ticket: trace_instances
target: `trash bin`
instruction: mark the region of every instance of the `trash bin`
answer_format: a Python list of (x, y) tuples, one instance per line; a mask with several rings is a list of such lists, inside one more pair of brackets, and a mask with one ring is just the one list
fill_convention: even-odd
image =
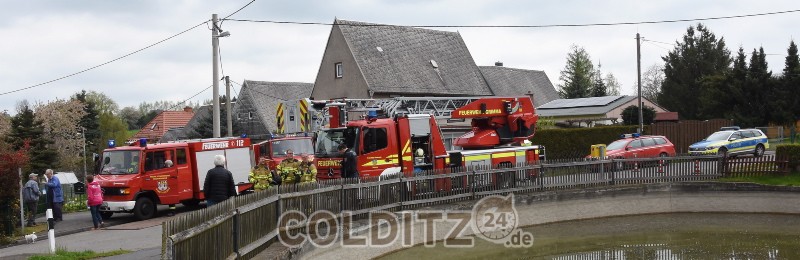
[(594, 158), (602, 159), (606, 157), (606, 145), (604, 144), (596, 144), (591, 146), (591, 157)]
[(80, 182), (77, 182), (73, 184), (73, 194), (85, 194), (86, 192), (86, 188), (84, 183)]

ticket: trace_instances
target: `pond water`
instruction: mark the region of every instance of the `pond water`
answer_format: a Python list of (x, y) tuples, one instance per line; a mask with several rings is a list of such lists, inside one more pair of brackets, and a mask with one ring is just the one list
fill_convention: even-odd
[(509, 248), (479, 239), (475, 239), (475, 248), (444, 248), (440, 242), (436, 247), (429, 248), (418, 246), (398, 251), (383, 256), (379, 259), (568, 259), (800, 259), (800, 215), (756, 214), (674, 213), (674, 214), (642, 215), (563, 222), (522, 228), (534, 235), (534, 246), (529, 248)]

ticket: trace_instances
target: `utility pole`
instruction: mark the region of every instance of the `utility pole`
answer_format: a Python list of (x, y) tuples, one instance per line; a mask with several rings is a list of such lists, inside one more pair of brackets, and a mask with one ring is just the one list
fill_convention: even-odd
[(232, 118), (231, 101), (232, 103), (231, 88), (230, 83), (229, 76), (225, 76), (226, 86), (226, 93), (227, 99), (226, 103), (227, 125), (227, 135), (228, 137), (233, 136), (232, 125)]
[(637, 75), (638, 97), (638, 108), (639, 112), (638, 114), (639, 124), (638, 133), (641, 134), (643, 133), (643, 105), (642, 100), (641, 77), (641, 63), (640, 40), (640, 34), (638, 33), (636, 34), (637, 50)]
[(216, 138), (220, 137), (220, 115), (219, 92), (219, 82), (218, 59), (219, 37), (218, 33), (219, 33), (217, 24), (218, 20), (217, 14), (212, 14), (212, 50), (213, 82), (213, 111), (212, 115), (213, 121), (213, 137)]

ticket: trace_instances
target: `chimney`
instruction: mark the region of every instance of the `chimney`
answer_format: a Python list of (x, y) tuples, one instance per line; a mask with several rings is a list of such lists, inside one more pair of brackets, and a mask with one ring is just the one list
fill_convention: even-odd
[(183, 111), (186, 112), (193, 112), (193, 111), (192, 107), (188, 106), (184, 107)]
[(496, 63), (495, 61), (495, 66), (502, 67), (503, 66), (503, 62), (499, 61), (497, 61)]

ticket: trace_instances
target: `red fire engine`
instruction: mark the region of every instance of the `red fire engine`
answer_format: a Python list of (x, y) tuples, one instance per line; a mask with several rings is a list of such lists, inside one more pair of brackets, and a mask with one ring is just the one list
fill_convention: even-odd
[[(219, 155), (226, 155), (226, 167), (232, 174), (239, 193), (253, 186), (248, 182), (248, 175), (252, 165), (252, 152), (249, 138), (214, 138), (189, 140), (158, 144), (149, 144), (143, 139), (129, 146), (115, 147), (113, 141), (109, 141), (109, 148), (103, 151), (100, 174), (96, 178), (104, 192), (104, 201), (100, 208), (102, 217), (109, 219), (114, 212), (132, 213), (139, 219), (147, 219), (156, 216), (156, 204), (166, 205), (181, 203), (188, 206), (195, 206), (205, 198), (202, 190), (207, 172), (214, 167), (214, 156)], [(167, 167), (166, 160), (173, 161), (173, 167)]]
[[(539, 160), (541, 146), (528, 145), (527, 140), (533, 136), (537, 119), (530, 97), (481, 97), (449, 98), (395, 98), (383, 100), (372, 100), (372, 106), (369, 118), (342, 123), (342, 102), (335, 100), (327, 102), (329, 108), (330, 128), (318, 131), (315, 144), (316, 161), (320, 179), (340, 177), (341, 154), (337, 150), (337, 146), (343, 143), (356, 152), (359, 176), (379, 176), (400, 172), (408, 175), (418, 171), (441, 169), (458, 166), (476, 166), (511, 165)], [(461, 120), (471, 119), (471, 131), (454, 140), (454, 145), (461, 147), (465, 150), (446, 151), (437, 119)], [(377, 118), (377, 112), (383, 112), (383, 118)], [(347, 112), (355, 111), (359, 109), (351, 109)]]
[(312, 141), (312, 137), (301, 135), (291, 134), (283, 135), (279, 134), (273, 136), (271, 139), (263, 141), (253, 145), (253, 151), (256, 159), (254, 163), (258, 163), (262, 159), (267, 161), (269, 168), (274, 170), (280, 162), (287, 158), (286, 151), (291, 149), (295, 155), (295, 159), (301, 160), (300, 155), (305, 154), (314, 154)]

